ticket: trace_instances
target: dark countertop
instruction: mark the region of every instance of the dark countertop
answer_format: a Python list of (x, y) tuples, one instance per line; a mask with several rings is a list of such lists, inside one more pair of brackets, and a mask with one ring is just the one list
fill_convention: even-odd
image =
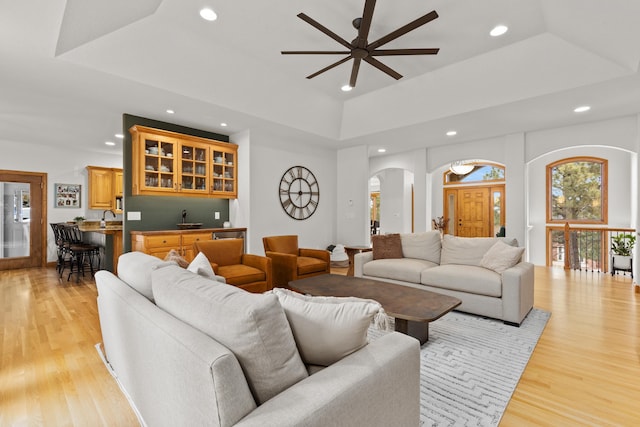
[(247, 228), (200, 228), (196, 229), (182, 229), (160, 230), (138, 231), (134, 231), (129, 232), (133, 235), (154, 235), (177, 234), (196, 234), (200, 233), (227, 232), (246, 232)]

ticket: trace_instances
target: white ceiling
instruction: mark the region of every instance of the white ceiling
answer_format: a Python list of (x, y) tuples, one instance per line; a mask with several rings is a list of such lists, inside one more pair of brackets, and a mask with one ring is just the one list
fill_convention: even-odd
[[(350, 22), (362, 14), (364, 0), (323, 1), (193, 0), (36, 0), (24, 1), (0, 0), (0, 139), (109, 151), (103, 144), (121, 130), (121, 115), (129, 113), (228, 134), (247, 129), (259, 129), (307, 143), (325, 145), (331, 148), (368, 144), (372, 152), (382, 146), (393, 152), (597, 120), (640, 112), (640, 24), (640, 2), (633, 0), (476, 0), (378, 0), (368, 41), (374, 40), (435, 9), (440, 17), (388, 44), (385, 48), (441, 48), (437, 56), (378, 57), (405, 77), (398, 81), (362, 62), (356, 88), (347, 94), (339, 88), (349, 80), (351, 61), (309, 80), (304, 77), (342, 58), (323, 55), (281, 55), (280, 50), (343, 50), (342, 46), (295, 16), (301, 11), (350, 42), (357, 35)], [(214, 22), (203, 21), (197, 13), (204, 4), (214, 8), (220, 17)], [(487, 33), (497, 24), (509, 25), (509, 33), (495, 39)], [(573, 107), (589, 103), (593, 110), (581, 115), (574, 114)], [(456, 137), (444, 136), (450, 128), (459, 131)], [(175, 110), (174, 116), (164, 113), (169, 108)]]

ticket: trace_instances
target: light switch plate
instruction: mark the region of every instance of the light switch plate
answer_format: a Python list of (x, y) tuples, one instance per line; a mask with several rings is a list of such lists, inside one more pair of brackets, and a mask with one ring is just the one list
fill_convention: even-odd
[(214, 215), (214, 219), (220, 219), (220, 212), (215, 212)]
[(130, 221), (137, 221), (141, 220), (141, 212), (137, 211), (128, 211), (127, 214), (127, 219)]

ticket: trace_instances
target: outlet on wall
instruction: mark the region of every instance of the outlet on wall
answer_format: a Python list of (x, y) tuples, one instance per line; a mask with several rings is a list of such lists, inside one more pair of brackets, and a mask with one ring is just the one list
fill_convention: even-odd
[(214, 219), (220, 219), (220, 212), (217, 212), (217, 210), (214, 214)]

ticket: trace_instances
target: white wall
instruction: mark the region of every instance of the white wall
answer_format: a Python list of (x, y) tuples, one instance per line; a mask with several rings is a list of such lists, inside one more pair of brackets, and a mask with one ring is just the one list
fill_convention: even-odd
[[(336, 201), (337, 175), (336, 168), (337, 160), (336, 151), (316, 148), (291, 140), (286, 140), (259, 130), (252, 130), (250, 136), (250, 164), (244, 168), (250, 167), (250, 209), (248, 222), (250, 226), (248, 243), (251, 253), (264, 255), (262, 236), (298, 234), (300, 247), (325, 248), (336, 241)], [(294, 220), (285, 213), (280, 203), (279, 186), (283, 173), (291, 167), (298, 165), (306, 167), (313, 172), (319, 184), (320, 192), (319, 204), (314, 214), (306, 220)]]
[(367, 146), (358, 146), (346, 149), (338, 150), (337, 157), (337, 168), (336, 215), (336, 242), (345, 245), (368, 246), (370, 241), (370, 223), (368, 181), (368, 169), (369, 165), (368, 150)]
[[(118, 149), (101, 151), (76, 149), (72, 151), (36, 144), (18, 143), (7, 141), (0, 141), (0, 169), (47, 173), (47, 219), (49, 223), (69, 221), (78, 216), (83, 216), (89, 219), (97, 219), (101, 217), (102, 211), (88, 209), (88, 174), (86, 169), (87, 165), (122, 168), (122, 152)], [(54, 193), (53, 188), (55, 183), (74, 184), (81, 184), (81, 209), (54, 207)], [(47, 247), (47, 261), (56, 261), (56, 251), (51, 228), (47, 227), (48, 232)]]

